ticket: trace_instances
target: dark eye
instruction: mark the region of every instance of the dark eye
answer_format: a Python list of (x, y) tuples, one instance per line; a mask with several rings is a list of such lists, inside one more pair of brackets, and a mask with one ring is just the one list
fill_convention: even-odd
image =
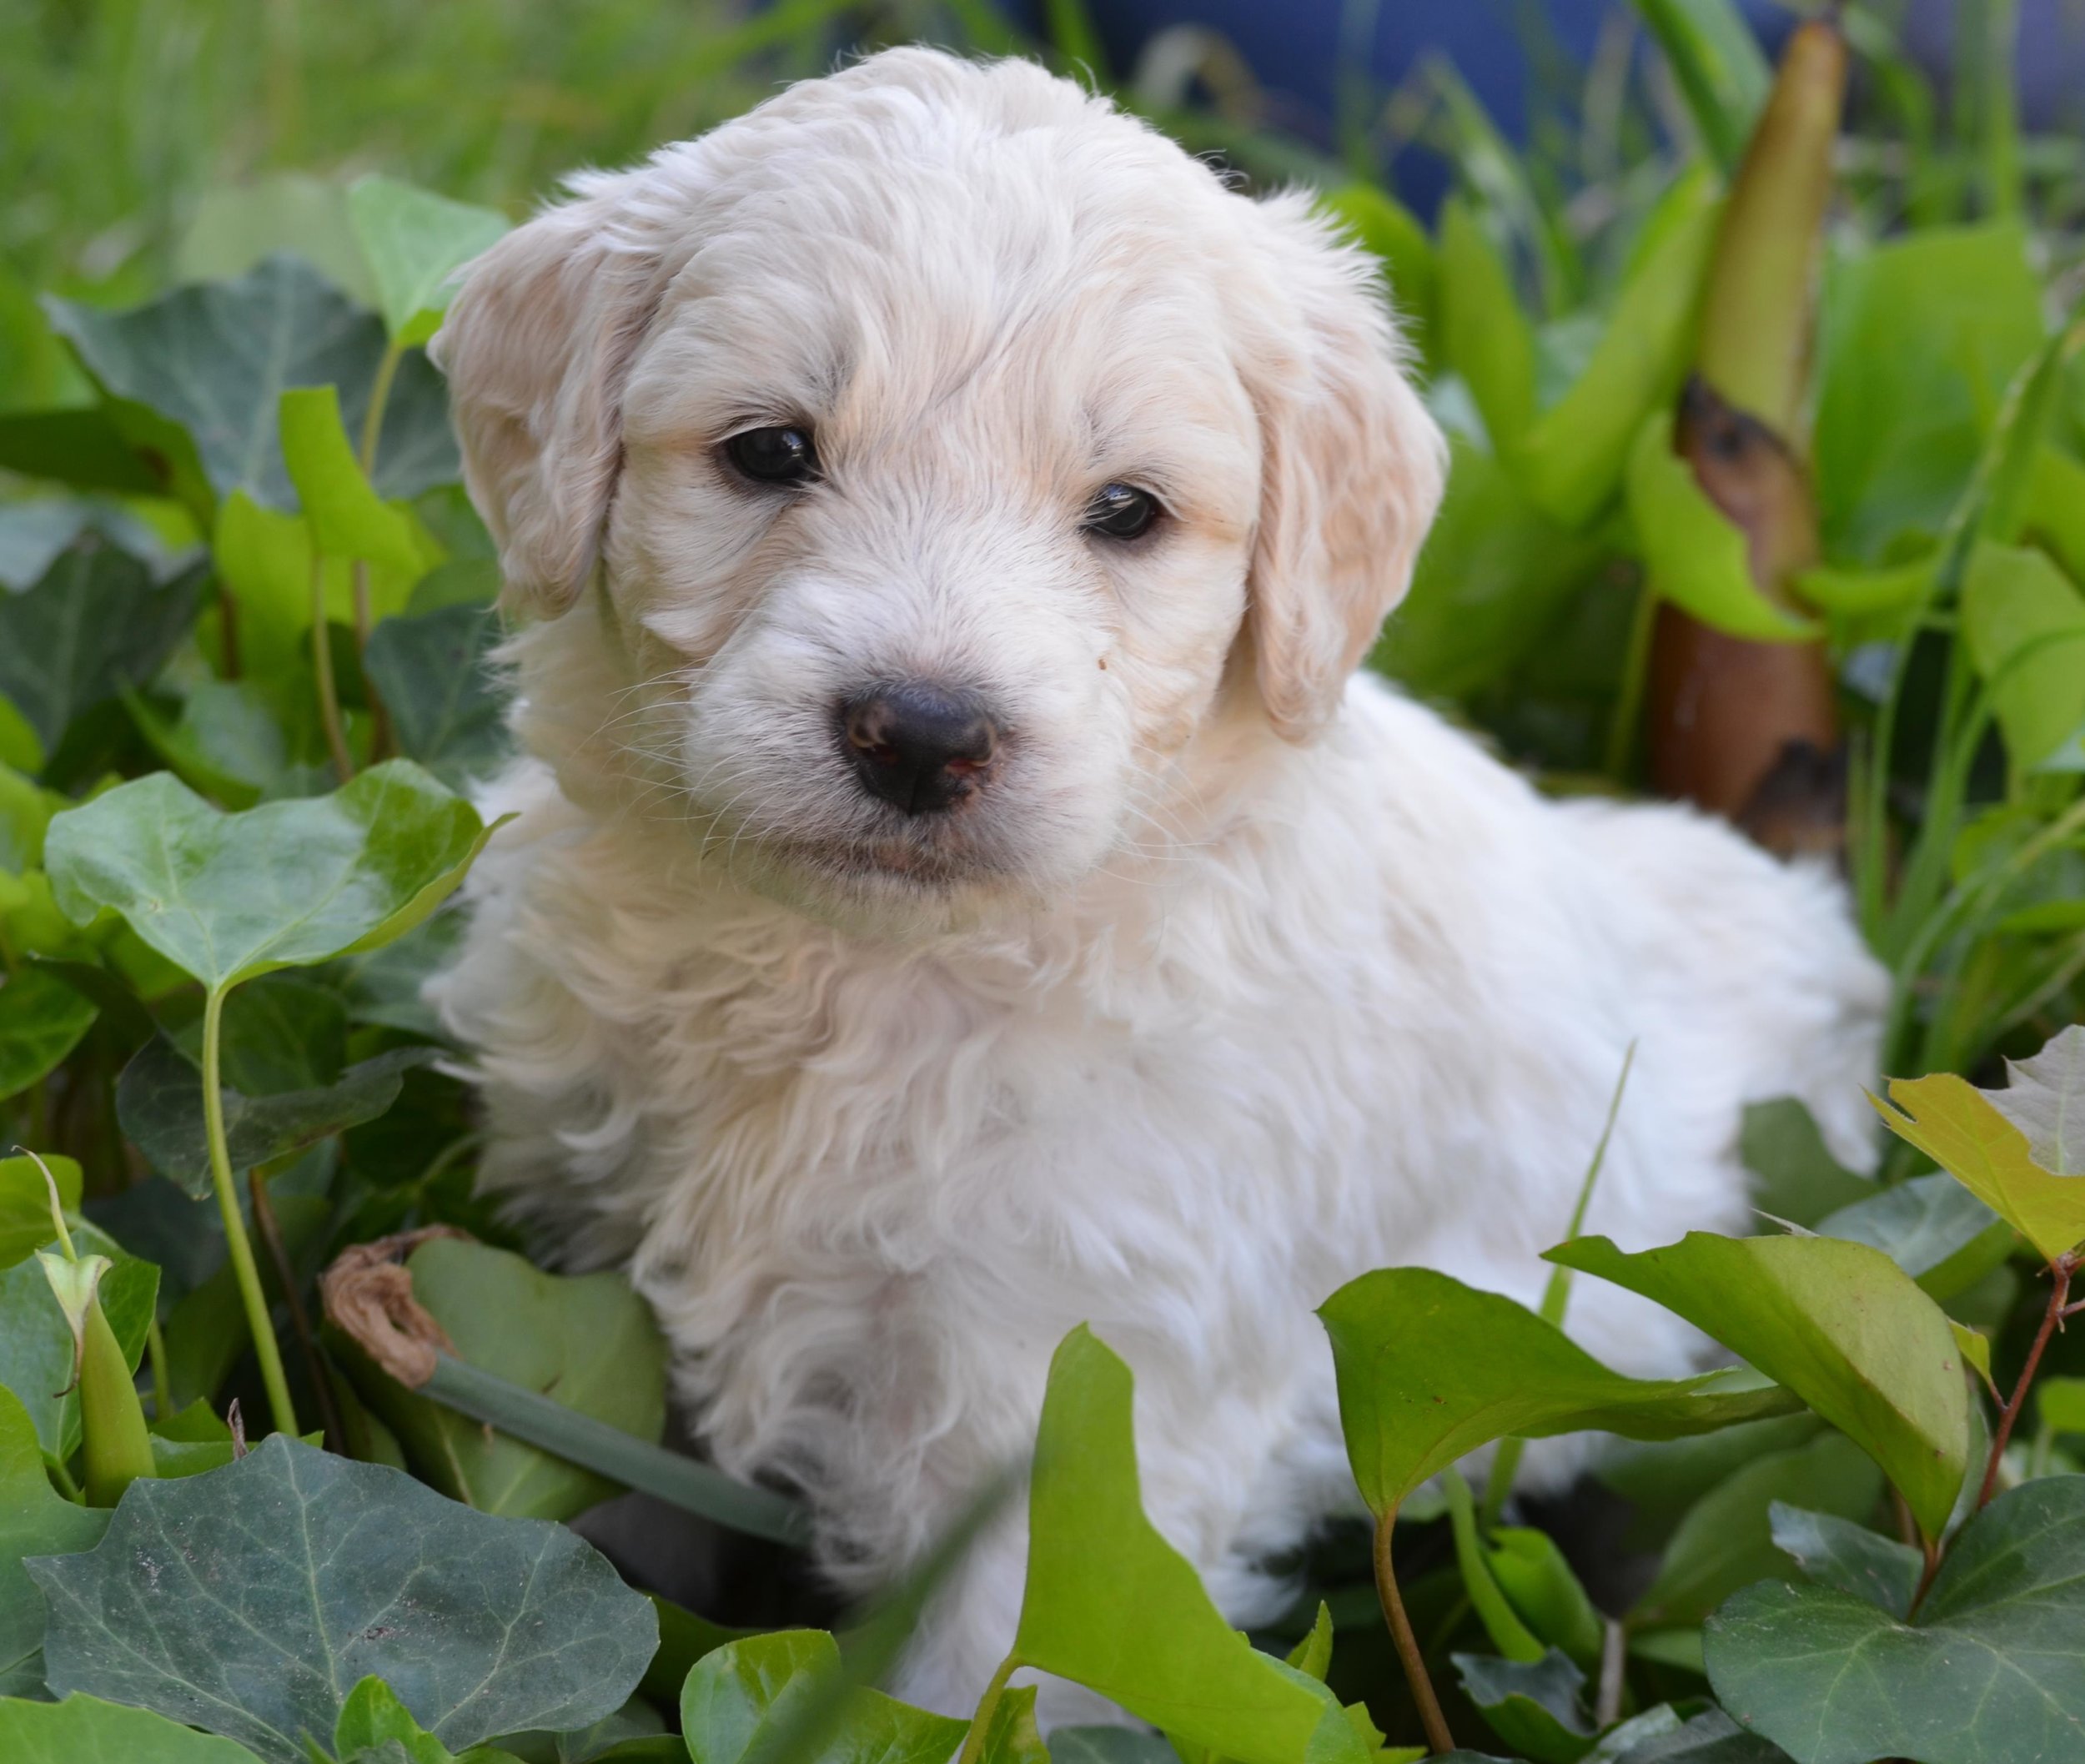
[(811, 481), (817, 476), (817, 461), (810, 430), (801, 427), (786, 426), (758, 428), (743, 431), (724, 442), (724, 451), (733, 465), (747, 478), (763, 483), (793, 485)]
[(1089, 530), (1113, 539), (1128, 541), (1142, 535), (1153, 524), (1161, 511), (1156, 499), (1145, 491), (1118, 482), (1104, 485), (1095, 495), (1086, 508), (1083, 524)]

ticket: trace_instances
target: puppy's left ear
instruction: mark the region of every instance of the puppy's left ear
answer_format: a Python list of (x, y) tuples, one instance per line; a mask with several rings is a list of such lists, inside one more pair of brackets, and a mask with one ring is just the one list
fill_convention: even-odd
[(1260, 694), (1276, 732), (1298, 744), (1314, 739), (1335, 713), (1347, 680), (1371, 647), (1383, 620), (1406, 591), (1418, 550), (1440, 499), (1445, 470), (1445, 443), (1404, 373), (1404, 352), (1375, 260), (1340, 238), (1301, 195), (1284, 194), (1256, 205), (1271, 240), (1270, 299), (1243, 317), (1242, 375), (1259, 415), (1263, 450), (1261, 500), (1248, 577), (1248, 624)]

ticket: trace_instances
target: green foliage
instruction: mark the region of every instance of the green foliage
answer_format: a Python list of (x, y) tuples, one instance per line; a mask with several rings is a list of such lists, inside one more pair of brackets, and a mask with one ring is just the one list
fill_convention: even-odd
[[(26, 1160), (0, 1159), (0, 1754), (40, 1759), (947, 1759), (967, 1764), (1328, 1764), (1416, 1757), (1418, 1737), (1359, 1586), (1305, 1565), (1311, 1601), (1257, 1645), (1234, 1632), (1143, 1510), (1127, 1368), (1084, 1331), (1061, 1349), (1031, 1484), (1028, 1596), (1007, 1668), (1055, 1671), (1157, 1723), (1058, 1731), (1046, 1749), (1031, 1691), (995, 1687), (968, 1721), (907, 1708), (859, 1681), (892, 1656), (931, 1575), (872, 1639), (746, 1633), (641, 1601), (568, 1535), (526, 1520), (565, 1515), (666, 1464), (733, 1524), (797, 1535), (798, 1515), (773, 1494), (646, 1455), (663, 1424), (662, 1350), (642, 1306), (616, 1276), (539, 1274), (506, 1249), (436, 1239), (413, 1253), (414, 1294), (458, 1349), (449, 1369), (505, 1394), (475, 1409), (439, 1371), (412, 1394), (330, 1332), (284, 1366), (318, 1268), (343, 1244), (422, 1224), (498, 1234), (471, 1189), (477, 1145), (421, 988), (462, 923), (439, 909), (489, 832), (451, 793), (508, 756), (491, 545), (458, 488), (440, 377), (422, 353), (455, 281), (550, 173), (616, 162), (814, 71), (833, 50), (831, 0), (786, 0), (725, 28), (607, 0), (582, 27), (550, 8), (366, 8), (298, 13), (302, 40), (157, 8), (88, 8), (63, 53), (43, 25), (0, 20), (0, 64), (38, 70), (9, 88), (11, 183), (43, 303), (0, 276), (0, 1128), (53, 1156), (67, 1226), (99, 1291), (117, 1385), (144, 1386), (151, 1469), (111, 1520), (74, 1498), (95, 1460), (75, 1392), (73, 1335), (46, 1269), (48, 1202)], [(1724, 183), (1767, 88), (1767, 70), (1730, 0), (1640, 0), (1686, 113), (1662, 145), (1640, 68), (1556, 107), (1552, 71), (1516, 153), (1452, 70), (1434, 68), (1384, 113), (1448, 153), (1457, 190), (1431, 230), (1370, 177), (1365, 121), (1349, 131), (1351, 166), (1336, 173), (1223, 99), (1220, 116), (1122, 94), (1248, 172), (1324, 178), (1324, 205), (1382, 263), (1454, 458), (1443, 515), (1373, 662), (1566, 788), (1625, 789), (1649, 616), (1667, 599), (1725, 631), (1791, 641), (1821, 635), (1856, 739), (1853, 857), (1865, 927), (1895, 976), (1889, 1068), (1898, 1140), (1878, 1183), (1837, 1167), (1797, 1105), (1769, 1103), (1748, 1118), (1759, 1205), (1819, 1234), (1558, 1252), (1689, 1317), (1756, 1368), (1648, 1382), (1620, 1376), (1540, 1315), (1419, 1269), (1380, 1270), (1324, 1308), (1355, 1481), (1408, 1564), (1409, 1666), (1465, 1692), (1449, 1714), (1525, 1761), (1768, 1764), (2067, 1756), (2079, 1746), (2078, 1385), (2050, 1294), (2061, 1294), (2085, 1214), (2085, 330), (2049, 334), (2074, 244), (2055, 159), (2021, 135), (1992, 55), (1944, 115), (1922, 74), (1867, 11), (1847, 23), (1876, 95), (1841, 158), (1806, 454), (1823, 549), (1799, 622), (1763, 600), (1745, 570), (1745, 543), (1671, 452), (1671, 405), (1696, 358)], [(1500, 1523), (1455, 1468), (1525, 1438), (1597, 1429), (1644, 1443), (1610, 1450), (1597, 1473), (1634, 1510), (1619, 1565), (1573, 1529)], [(239, 1458), (221, 1404), (266, 1392), (280, 1429), (330, 1390), (328, 1444), (395, 1462), (425, 1480), (319, 1455), (282, 1436)], [(1090, 17), (1077, 4), (1047, 9), (1058, 57), (1103, 78)], [(284, 168), (416, 164), (461, 202), (379, 175), (351, 183)], [(1964, 1373), (1982, 1354), (2007, 1391), (1992, 1425)], [(252, 119), (259, 158), (226, 156), (211, 114)], [(975, 0), (951, 8), (974, 40), (1018, 46)], [(453, 71), (512, 71), (482, 93)]]
[[(1886, 1755), (1936, 1764), (2016, 1764), (2064, 1756), (2085, 1742), (2085, 1478), (2049, 1478), (2007, 1493), (1965, 1526), (1912, 1621), (1907, 1622), (1868, 1591), (1847, 1592), (1833, 1578), (1803, 1587), (1766, 1581), (1736, 1596), (1707, 1628), (1710, 1677), (1724, 1704), (1803, 1764), (1861, 1764)], [(1887, 1580), (1871, 1591), (1888, 1596), (1902, 1581)]]
[(634, 1688), (657, 1641), (654, 1614), (588, 1546), (553, 1525), (477, 1515), (382, 1465), (353, 1464), (275, 1435), (240, 1461), (205, 1476), (133, 1485), (100, 1545), (83, 1554), (36, 1560), (29, 1567), (51, 1610), (44, 1650), (50, 1686), (133, 1703), (233, 1737), (276, 1764), (304, 1764), (303, 1733), (333, 1733), (349, 1688), (370, 1674), (382, 1676), (426, 1729), (452, 1750), (523, 1727), (580, 1727), (615, 1710)]

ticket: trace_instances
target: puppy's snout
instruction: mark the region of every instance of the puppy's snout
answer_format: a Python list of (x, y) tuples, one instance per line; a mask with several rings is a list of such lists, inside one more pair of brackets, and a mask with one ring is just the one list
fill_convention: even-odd
[(863, 788), (909, 815), (946, 811), (970, 792), (978, 774), (990, 764), (998, 746), (999, 731), (976, 695), (922, 682), (877, 688), (849, 700), (839, 708), (839, 722), (847, 751)]

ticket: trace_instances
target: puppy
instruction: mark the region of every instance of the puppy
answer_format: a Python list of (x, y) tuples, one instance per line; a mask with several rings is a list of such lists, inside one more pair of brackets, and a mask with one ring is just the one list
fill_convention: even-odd
[[(1408, 381), (1374, 268), (1292, 193), (1257, 202), (1108, 102), (1018, 61), (981, 65), (912, 48), (808, 83), (631, 172), (591, 176), (475, 265), (440, 336), (471, 488), (526, 625), (510, 644), (525, 758), (488, 796), (520, 814), (477, 868), (468, 942), (435, 994), (480, 1071), (490, 1133), (482, 1178), (569, 1267), (625, 1264), (673, 1342), (678, 1383), (721, 1465), (800, 1485), (816, 1507), (822, 1564), (844, 1588), (883, 1583), (917, 1558), (981, 1484), (1029, 1452), (1051, 1350), (1085, 1320), (1134, 1365), (1145, 1503), (1236, 1622), (1268, 1617), (1284, 1591), (1264, 1565), (1354, 1500), (1317, 1304), (1364, 1269), (1417, 1262), (1535, 1303), (1632, 1040), (1640, 1050), (1589, 1225), (1638, 1247), (1747, 1219), (1735, 1139), (1748, 1099), (1801, 1096), (1845, 1158), (1860, 1158), (1883, 983), (1824, 874), (1787, 868), (1684, 809), (1545, 802), (1469, 740), (1355, 667), (1403, 590), (1442, 485), (1442, 440)], [(966, 1711), (1010, 1641), (1026, 1560), (1017, 1514), (985, 1535), (943, 1590), (895, 1688), (934, 1708)], [(1593, 1352), (1639, 1375), (1686, 1371), (1699, 1339), (1655, 1306), (1581, 1281), (1570, 1327)]]

